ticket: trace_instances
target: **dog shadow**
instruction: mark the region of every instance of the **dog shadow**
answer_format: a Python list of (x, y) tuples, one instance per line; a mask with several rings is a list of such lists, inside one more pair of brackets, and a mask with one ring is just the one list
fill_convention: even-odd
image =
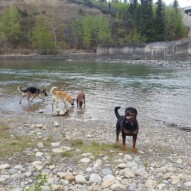
[(76, 111), (76, 115), (79, 117), (83, 117), (85, 113), (85, 109), (83, 108), (78, 109)]
[(23, 110), (23, 111), (28, 112), (34, 112), (42, 110), (44, 110), (46, 106), (43, 104), (45, 102), (37, 102), (35, 103), (30, 103), (23, 105), (21, 105)]

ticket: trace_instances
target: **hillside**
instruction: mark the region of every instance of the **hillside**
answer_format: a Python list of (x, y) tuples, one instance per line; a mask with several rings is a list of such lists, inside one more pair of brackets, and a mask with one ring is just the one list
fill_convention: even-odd
[[(139, 4), (135, 5), (130, 3), (116, 2), (108, 3), (103, 1), (87, 0), (89, 1), (81, 0), (52, 0), (26, 0), (4, 1), (0, 0), (0, 54), (19, 52), (26, 54), (33, 51), (39, 54), (56, 54), (65, 51), (71, 51), (76, 52), (81, 50), (91, 52), (95, 52), (98, 46), (115, 46), (138, 45), (145, 43), (178, 40), (187, 37), (188, 30), (183, 24), (181, 16), (176, 7), (168, 7), (159, 14), (158, 14), (161, 8), (153, 4), (153, 9), (150, 9), (149, 4)], [(164, 13), (164, 17), (160, 15)]]
[(5, 8), (6, 7), (15, 5), (16, 6), (23, 11), (25, 11), (25, 10), (30, 14), (32, 14), (35, 10), (36, 12), (36, 14), (45, 14), (47, 17), (47, 19), (53, 19), (53, 18), (57, 19), (61, 21), (68, 21), (74, 18), (79, 18), (80, 16), (79, 11), (83, 10), (85, 13), (83, 14), (90, 14), (95, 16), (101, 14), (101, 13), (98, 9), (90, 8), (65, 1), (59, 0), (18, 0), (12, 1), (0, 0), (0, 14), (2, 14), (2, 12)]

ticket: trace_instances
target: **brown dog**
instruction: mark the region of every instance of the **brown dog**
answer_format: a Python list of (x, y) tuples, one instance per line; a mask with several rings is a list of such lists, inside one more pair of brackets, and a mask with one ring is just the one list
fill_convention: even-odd
[(50, 92), (52, 96), (52, 112), (53, 110), (53, 106), (56, 101), (56, 108), (59, 109), (58, 106), (60, 100), (62, 100), (65, 106), (65, 107), (69, 107), (68, 106), (67, 102), (69, 102), (73, 107), (74, 105), (75, 98), (74, 100), (71, 95), (70, 95), (66, 92), (62, 90), (60, 90), (56, 87), (55, 86), (51, 88)]
[(77, 96), (76, 103), (77, 101), (77, 107), (83, 108), (82, 107), (84, 103), (84, 108), (85, 106), (85, 95), (83, 91), (80, 91)]
[[(46, 89), (39, 89), (35, 87), (27, 87), (26, 89), (22, 89), (22, 88), (20, 85), (18, 88), (18, 91), (22, 93), (22, 95), (21, 99), (19, 103), (21, 104), (23, 98), (26, 97), (28, 98), (26, 99), (30, 102), (32, 102), (35, 97), (38, 97), (44, 101), (46, 100), (42, 97), (40, 97), (41, 95), (48, 96), (47, 91), (46, 93)], [(31, 96), (32, 98), (30, 101)]]

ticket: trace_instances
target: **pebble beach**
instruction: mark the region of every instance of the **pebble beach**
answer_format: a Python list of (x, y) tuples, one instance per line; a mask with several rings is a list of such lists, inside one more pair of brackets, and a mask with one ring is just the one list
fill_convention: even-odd
[[(132, 144), (132, 138), (127, 136), (127, 152), (122, 152), (120, 147), (116, 148), (108, 148), (106, 152), (96, 154), (93, 152), (80, 150), (80, 146), (74, 146), (66, 144), (70, 141), (77, 139), (82, 141), (87, 144), (94, 142), (98, 144), (111, 144), (115, 143), (115, 123), (109, 121), (93, 120), (76, 120), (61, 116), (56, 117), (51, 115), (39, 114), (25, 115), (19, 116), (8, 113), (2, 113), (2, 123), (8, 124), (10, 136), (30, 136), (34, 143), (34, 147), (29, 146), (24, 151), (15, 153), (13, 155), (3, 158), (0, 163), (0, 191), (30, 191), (34, 190), (49, 191), (80, 191), (84, 190), (91, 191), (153, 191), (157, 190), (168, 191), (191, 191), (191, 136), (190, 131), (185, 131), (181, 130), (175, 125), (169, 125), (162, 122), (154, 121), (148, 125), (144, 121), (140, 121), (140, 129), (137, 141), (138, 153), (132, 153), (130, 149)], [(72, 152), (73, 156), (62, 156), (68, 152)], [(51, 138), (47, 145), (47, 139)]]

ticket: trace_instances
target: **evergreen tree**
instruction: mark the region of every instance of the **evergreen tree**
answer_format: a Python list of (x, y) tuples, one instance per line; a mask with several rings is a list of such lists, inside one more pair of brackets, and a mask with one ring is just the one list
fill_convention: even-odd
[(177, 11), (179, 7), (179, 4), (177, 0), (174, 0), (173, 2), (173, 6), (175, 9)]
[(155, 30), (155, 41), (164, 41), (165, 37), (165, 25), (164, 10), (164, 6), (162, 0), (158, 0), (157, 3), (156, 16), (154, 24)]
[(140, 25), (138, 27), (138, 31), (140, 31), (141, 35), (145, 37), (147, 42), (155, 41), (154, 40), (154, 30), (153, 23), (154, 19), (152, 7), (152, 0), (141, 0), (140, 18)]

